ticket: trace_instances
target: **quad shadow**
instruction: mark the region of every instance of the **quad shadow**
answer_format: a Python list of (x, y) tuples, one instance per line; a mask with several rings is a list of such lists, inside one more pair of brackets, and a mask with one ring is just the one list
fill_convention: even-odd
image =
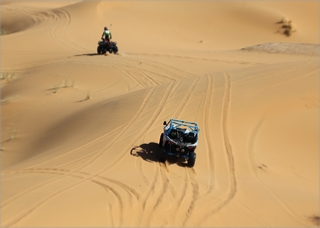
[(140, 157), (144, 160), (148, 162), (159, 162), (159, 158), (160, 152), (159, 144), (154, 142), (152, 142), (145, 144), (141, 144), (140, 146), (136, 146), (131, 149), (130, 154), (133, 156)]
[(105, 56), (108, 55), (106, 56), (113, 55), (120, 55), (120, 54), (118, 51), (116, 54), (112, 54), (108, 52), (105, 54), (91, 53), (78, 54), (73, 56), (73, 57), (86, 56)]
[[(78, 54), (73, 56), (97, 56), (97, 55), (100, 55), (98, 53), (85, 53), (85, 54)], [(100, 54), (101, 55), (101, 54)]]

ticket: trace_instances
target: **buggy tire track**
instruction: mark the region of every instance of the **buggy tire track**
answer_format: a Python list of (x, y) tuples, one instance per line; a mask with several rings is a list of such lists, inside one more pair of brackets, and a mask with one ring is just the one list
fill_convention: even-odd
[(194, 90), (201, 78), (201, 77), (197, 76), (199, 77), (194, 77), (194, 79), (188, 90), (184, 96), (183, 100), (182, 101), (179, 105), (177, 109), (173, 115), (173, 117), (177, 116), (178, 117), (181, 112), (182, 112), (185, 107), (191, 96), (194, 91)]
[(223, 104), (223, 117), (222, 121), (223, 137), (225, 146), (225, 150), (227, 154), (229, 164), (230, 176), (230, 189), (231, 191), (226, 203), (230, 201), (235, 195), (237, 190), (237, 182), (235, 172), (235, 165), (233, 153), (231, 143), (229, 136), (228, 127), (228, 119), (230, 106), (231, 96), (231, 80), (230, 76), (227, 72), (225, 75), (225, 88)]
[(230, 75), (226, 72), (224, 75), (225, 83), (224, 88), (224, 92), (222, 112), (222, 127), (223, 141), (228, 162), (228, 166), (230, 177), (230, 187), (229, 185), (227, 196), (219, 201), (216, 205), (214, 209), (213, 209), (201, 220), (201, 224), (205, 221), (211, 216), (219, 211), (229, 203), (235, 196), (237, 192), (237, 182), (235, 173), (235, 165), (233, 153), (231, 143), (229, 136), (228, 127), (228, 119), (230, 106), (231, 94), (231, 80)]
[[(150, 98), (154, 92), (155, 90), (155, 88), (149, 90), (142, 103), (140, 106), (140, 107), (135, 116), (133, 117), (129, 123), (130, 124), (131, 123), (140, 116), (140, 114), (146, 106)], [(44, 203), (50, 199), (45, 198), (47, 199), (42, 203), (38, 205), (36, 205), (36, 207), (30, 210), (30, 213), (26, 213), (23, 215), (21, 215), (19, 219), (16, 219), (8, 224), (13, 225), (19, 221), (25, 217), (33, 211)], [(90, 163), (78, 170), (72, 172), (78, 172), (94, 162), (95, 161), (103, 154), (103, 150), (102, 148), (102, 153), (100, 153)], [(124, 130), (118, 134), (118, 136), (113, 139), (111, 143), (110, 141), (109, 144), (105, 146), (105, 148), (107, 147), (117, 139), (121, 135)], [(68, 190), (68, 188), (70, 188), (82, 183), (83, 181), (78, 182), (78, 183), (66, 188), (62, 191), (61, 192)], [(97, 176), (105, 171), (111, 167), (108, 168), (103, 170), (93, 176)], [(48, 184), (52, 182), (52, 181), (56, 181), (60, 179), (61, 178), (57, 178), (57, 179), (50, 181), (45, 184)], [(57, 195), (59, 194), (57, 192), (50, 197), (52, 198)], [(44, 185), (40, 185), (39, 187), (43, 186)], [(124, 156), (122, 154), (122, 156), (120, 158)]]
[[(186, 75), (189, 75), (186, 77), (196, 76), (196, 74), (191, 73), (181, 69), (167, 64), (161, 63), (157, 61), (148, 59), (149, 60), (143, 59), (140, 57), (139, 59), (141, 60), (142, 59), (144, 64), (146, 64), (152, 67), (160, 69), (158, 70), (167, 74), (167, 75), (157, 74), (158, 75), (162, 76), (165, 78), (173, 80), (180, 80), (186, 78), (185, 74)], [(169, 77), (167, 76), (169, 74), (174, 76), (174, 78)], [(136, 54), (136, 53), (133, 55), (148, 55), (146, 54)], [(136, 60), (135, 59), (131, 58), (132, 62), (133, 61), (139, 62)], [(177, 73), (173, 72), (176, 71)], [(182, 74), (183, 76), (179, 75)], [(147, 61), (149, 62), (146, 62)]]
[(187, 222), (194, 213), (194, 211), (196, 206), (196, 202), (198, 198), (199, 194), (199, 185), (197, 181), (196, 175), (195, 174), (194, 169), (189, 169), (187, 168), (188, 181), (192, 182), (191, 183), (192, 191), (192, 198), (188, 207), (186, 215), (184, 221), (182, 222), (182, 226), (185, 227)]
[[(92, 179), (98, 175), (93, 176), (91, 175), (87, 176), (89, 177), (84, 176), (80, 177), (81, 176), (75, 176), (73, 171), (71, 174), (67, 175), (68, 176), (76, 177), (81, 178), (81, 181), (75, 183), (60, 190), (41, 200), (34, 205), (30, 208), (25, 210), (21, 213), (16, 216), (12, 219), (7, 222), (3, 222), (4, 227), (5, 226), (12, 226), (30, 214), (36, 210), (41, 206), (50, 200), (66, 191), (83, 183), (87, 181), (90, 181), (104, 188), (107, 192), (111, 192), (115, 197), (117, 199), (119, 210), (119, 225), (121, 225), (123, 220), (123, 216), (122, 213), (124, 205), (124, 203), (121, 197), (121, 196), (115, 189), (108, 185), (99, 181)], [(65, 173), (62, 173), (58, 175), (64, 175), (65, 177)], [(43, 171), (40, 172), (41, 173), (43, 173)]]
[(208, 184), (207, 191), (205, 195), (211, 194), (210, 193), (214, 188), (214, 183), (213, 179), (214, 173), (214, 156), (212, 144), (210, 143), (212, 138), (213, 138), (210, 134), (210, 130), (208, 131), (207, 132), (206, 128), (210, 129), (211, 124), (210, 121), (212, 119), (210, 109), (211, 111), (211, 105), (214, 94), (214, 89), (213, 91), (214, 84), (212, 81), (212, 76), (208, 75), (207, 76), (207, 87), (205, 95), (204, 104), (204, 109), (205, 109), (203, 117), (204, 121), (204, 126), (207, 126), (203, 128), (205, 139), (206, 137), (206, 148), (207, 148), (206, 152), (208, 157), (207, 162), (209, 174), (208, 179)]
[(134, 70), (144, 78), (148, 81), (150, 81), (150, 84), (151, 82), (153, 86), (158, 85), (160, 84), (156, 81), (156, 80), (149, 76), (145, 73), (143, 72), (144, 70), (137, 67), (136, 67), (132, 64), (127, 61), (125, 63), (131, 68)]
[[(178, 83), (175, 83), (171, 82), (166, 89), (163, 96), (162, 97), (160, 102), (155, 111), (149, 119), (141, 129), (139, 135), (138, 133), (130, 143), (128, 143), (129, 147), (125, 150), (127, 151), (130, 150), (131, 145), (135, 143), (142, 136), (141, 132), (145, 132), (143, 133), (146, 134), (146, 130), (149, 129), (152, 124), (154, 124), (155, 121), (163, 110), (164, 105), (165, 107), (166, 102), (175, 89), (173, 89), (177, 87)], [(127, 153), (123, 153), (115, 159), (115, 161), (106, 168), (105, 171), (109, 170), (111, 168), (119, 162), (126, 154)], [(136, 119), (142, 115), (136, 115)], [(132, 125), (134, 121), (131, 120), (130, 122)], [(156, 90), (154, 87), (153, 90)]]

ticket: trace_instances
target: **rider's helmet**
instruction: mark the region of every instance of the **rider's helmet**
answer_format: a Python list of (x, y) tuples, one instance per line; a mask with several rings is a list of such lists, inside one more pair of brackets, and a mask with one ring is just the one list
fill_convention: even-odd
[(106, 27), (104, 27), (104, 30), (108, 30), (108, 28)]

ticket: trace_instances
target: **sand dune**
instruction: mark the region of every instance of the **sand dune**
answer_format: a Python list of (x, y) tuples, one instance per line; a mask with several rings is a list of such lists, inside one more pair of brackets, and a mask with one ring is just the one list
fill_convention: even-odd
[[(315, 1), (300, 2), (168, 1), (55, 1), (49, 2), (3, 1), (0, 8), (2, 29), (1, 44), (1, 166), (1, 226), (6, 227), (117, 227), (123, 226), (168, 227), (313, 227), (319, 225), (318, 125), (319, 109), (319, 3)], [(174, 118), (197, 122), (200, 128), (199, 142), (195, 167), (190, 168), (174, 163), (160, 163), (158, 141), (163, 128), (162, 121)], [(96, 48), (104, 26), (109, 27), (119, 48), (119, 54), (97, 55)], [(290, 24), (290, 34), (285, 32)]]

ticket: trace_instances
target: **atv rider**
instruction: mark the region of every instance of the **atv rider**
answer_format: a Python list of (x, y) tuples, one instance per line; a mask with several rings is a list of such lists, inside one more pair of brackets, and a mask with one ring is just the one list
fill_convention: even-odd
[(104, 30), (102, 34), (101, 39), (105, 42), (109, 44), (112, 38), (112, 34), (111, 33), (106, 26), (105, 28), (104, 26)]

